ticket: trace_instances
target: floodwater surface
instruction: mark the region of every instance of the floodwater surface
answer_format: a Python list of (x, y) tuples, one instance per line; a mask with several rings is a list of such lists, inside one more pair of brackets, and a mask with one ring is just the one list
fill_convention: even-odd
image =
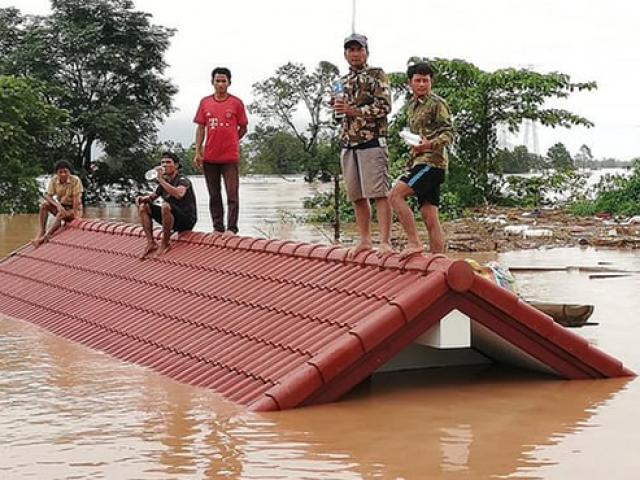
[[(331, 404), (267, 414), (250, 413), (207, 390), (182, 385), (137, 365), (132, 365), (52, 335), (28, 323), (0, 316), (0, 479), (431, 479), (537, 478), (552, 479), (638, 479), (640, 434), (640, 380), (634, 379), (564, 381), (514, 369), (491, 367), (472, 367), (377, 375), (340, 401)], [(594, 304), (593, 326), (572, 330), (640, 373), (640, 274), (604, 279), (590, 279), (588, 271), (572, 270), (516, 275), (524, 298)], [(248, 235), (259, 235), (258, 229), (288, 232), (287, 237), (316, 242), (313, 229), (277, 220), (301, 211), (296, 199), (306, 187), (298, 185), (291, 197), (284, 194), (294, 189), (282, 181), (275, 199), (270, 185), (242, 184), (246, 210), (241, 210), (241, 231)], [(560, 249), (503, 253), (497, 260), (509, 266), (593, 266), (598, 264), (640, 272), (640, 253), (627, 251)], [(27, 241), (37, 232), (36, 216), (0, 216), (0, 258)], [(135, 212), (128, 208), (89, 209), (86, 215), (135, 221)], [(206, 198), (201, 194), (199, 212), (206, 231)], [(248, 192), (255, 192), (256, 211), (250, 213)]]

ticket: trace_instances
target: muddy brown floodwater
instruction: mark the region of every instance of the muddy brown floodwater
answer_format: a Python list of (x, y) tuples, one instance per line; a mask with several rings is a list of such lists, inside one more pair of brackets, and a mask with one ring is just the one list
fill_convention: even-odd
[[(0, 479), (23, 479), (431, 479), (537, 478), (552, 479), (638, 479), (640, 434), (640, 379), (563, 381), (513, 369), (493, 367), (473, 367), (378, 375), (337, 403), (276, 413), (253, 414), (229, 403), (210, 391), (179, 384), (155, 373), (54, 336), (23, 321), (0, 316)], [(524, 297), (542, 300), (593, 303), (596, 307), (592, 320), (599, 325), (573, 330), (640, 373), (640, 273), (618, 278), (590, 279), (587, 272), (572, 270), (516, 275)], [(508, 252), (497, 257), (501, 263), (512, 266), (584, 266), (603, 264), (622, 269), (640, 271), (640, 253), (628, 251), (567, 248)], [(0, 216), (0, 257), (32, 238), (37, 228), (36, 216)], [(133, 219), (130, 209), (90, 209), (87, 215)], [(290, 237), (310, 241), (311, 230), (296, 231), (297, 225), (285, 225)], [(278, 218), (276, 199), (271, 207), (254, 214), (256, 219)], [(243, 231), (256, 235), (245, 211)], [(245, 196), (267, 186), (243, 185)], [(474, 255), (482, 261), (496, 257), (492, 253)], [(267, 228), (282, 228), (275, 219)]]

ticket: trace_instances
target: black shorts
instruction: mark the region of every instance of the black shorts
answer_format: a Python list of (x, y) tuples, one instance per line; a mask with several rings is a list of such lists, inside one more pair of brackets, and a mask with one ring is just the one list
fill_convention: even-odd
[(422, 164), (414, 166), (404, 175), (398, 179), (410, 187), (415, 192), (420, 208), (423, 204), (428, 203), (438, 207), (440, 202), (440, 187), (445, 178), (445, 170), (428, 165)]
[[(195, 220), (178, 207), (174, 205), (170, 205), (172, 214), (174, 218), (173, 230), (179, 232), (192, 230), (195, 224)], [(156, 204), (150, 204), (152, 218), (161, 225), (162, 223), (162, 217), (161, 206)]]

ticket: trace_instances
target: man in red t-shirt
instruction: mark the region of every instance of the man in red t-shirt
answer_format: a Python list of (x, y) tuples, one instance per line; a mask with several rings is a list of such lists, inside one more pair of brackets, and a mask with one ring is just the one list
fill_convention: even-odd
[(210, 199), (209, 205), (214, 231), (225, 232), (224, 217), (220, 180), (223, 176), (227, 198), (227, 231), (235, 235), (238, 231), (238, 223), (239, 201), (238, 197), (239, 181), (239, 140), (246, 134), (248, 121), (244, 105), (240, 99), (228, 93), (228, 88), (231, 83), (231, 74), (230, 69), (219, 67), (213, 70), (211, 76), (215, 94), (202, 98), (193, 122), (198, 125), (196, 131), (194, 166), (204, 171)]

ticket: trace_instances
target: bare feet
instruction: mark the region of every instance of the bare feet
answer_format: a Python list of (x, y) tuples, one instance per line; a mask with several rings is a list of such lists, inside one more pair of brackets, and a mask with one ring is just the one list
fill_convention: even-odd
[(142, 260), (143, 259), (145, 258), (158, 249), (158, 244), (154, 241), (152, 242), (148, 242), (146, 248), (141, 256)]
[(409, 245), (399, 253), (399, 258), (402, 259), (407, 258), (413, 255), (420, 254), (424, 253), (424, 248), (421, 244), (421, 246), (409, 246)]
[(388, 243), (380, 243), (380, 244), (377, 250), (377, 256), (380, 257), (385, 256), (383, 255), (389, 254), (393, 252), (393, 250), (392, 246)]
[(171, 244), (166, 244), (162, 243), (159, 248), (157, 252), (157, 257), (162, 255), (168, 252), (171, 248)]
[(222, 235), (226, 237), (232, 236), (236, 235), (233, 231), (229, 230), (226, 230)]
[(372, 248), (372, 244), (368, 242), (358, 242), (355, 246), (350, 248), (347, 254), (347, 259), (352, 259), (356, 257), (360, 252), (373, 249)]

